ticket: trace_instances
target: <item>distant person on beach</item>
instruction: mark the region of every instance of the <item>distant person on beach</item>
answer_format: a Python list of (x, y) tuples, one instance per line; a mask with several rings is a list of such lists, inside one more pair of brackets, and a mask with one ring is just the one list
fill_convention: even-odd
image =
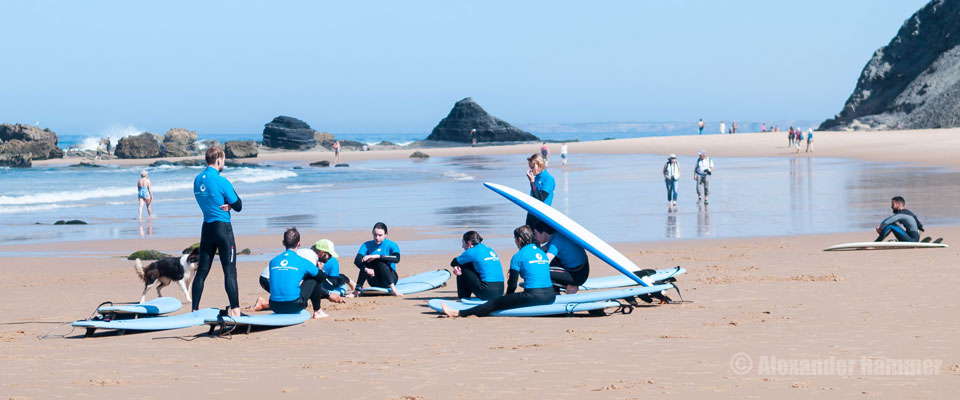
[[(266, 289), (270, 293), (268, 307), (264, 307), (262, 298), (258, 299), (254, 310), (258, 311), (268, 308), (279, 314), (297, 314), (306, 308), (308, 300), (313, 304), (313, 318), (318, 319), (330, 316), (321, 310), (321, 300), (325, 298), (336, 303), (342, 303), (346, 302), (336, 293), (329, 293), (321, 284), (327, 276), (318, 267), (316, 262), (302, 257), (299, 250), (300, 242), (300, 235), (295, 227), (285, 230), (282, 242), (286, 250), (271, 260), (266, 270), (268, 275)], [(261, 274), (261, 286), (263, 286), (263, 274)]]
[(474, 296), (483, 300), (491, 300), (503, 295), (504, 289), (504, 280), (502, 266), (499, 258), (495, 251), (480, 242), (484, 239), (475, 231), (469, 231), (463, 234), (462, 245), (463, 253), (451, 261), (450, 265), (453, 269), (453, 273), (456, 277), (458, 298), (465, 299)]
[(340, 163), (340, 154), (341, 146), (339, 140), (336, 140), (333, 145), (333, 149), (335, 153), (334, 163), (335, 165)]
[[(534, 197), (548, 205), (552, 205), (553, 196), (556, 186), (555, 179), (546, 171), (547, 165), (546, 161), (541, 154), (534, 154), (527, 158), (529, 170), (526, 173), (530, 186), (530, 196)], [(525, 224), (530, 226), (540, 220), (528, 213)]]
[(550, 154), (550, 150), (549, 147), (546, 142), (543, 142), (541, 147), (540, 152), (543, 157), (543, 158), (547, 162)]
[(813, 152), (813, 144), (812, 146), (813, 138), (813, 132), (812, 128), (808, 128), (807, 132), (806, 143), (806, 147), (805, 152)]
[(720, 134), (722, 134), (726, 133), (726, 126), (724, 122), (725, 121), (721, 121), (719, 130), (720, 132)]
[(471, 129), (470, 134), (470, 136), (472, 140), (472, 147), (475, 147), (477, 143), (476, 130), (477, 129)]
[(138, 220), (142, 220), (142, 213), (144, 205), (146, 205), (148, 213), (148, 218), (152, 218), (152, 210), (151, 206), (153, 198), (151, 183), (148, 177), (148, 171), (144, 170), (140, 173), (141, 178), (137, 182), (138, 201), (139, 205), (138, 214)]
[(795, 137), (794, 144), (796, 149), (796, 153), (799, 153), (803, 139), (803, 133), (802, 131), (798, 126), (795, 131)]
[(788, 148), (793, 145), (793, 144), (795, 140), (795, 135), (794, 128), (790, 125), (788, 132)]
[(555, 287), (564, 288), (567, 294), (575, 294), (579, 288), (589, 277), (589, 264), (585, 249), (561, 233), (557, 233), (554, 228), (542, 222), (538, 222), (533, 229), (534, 237), (538, 243), (542, 243), (541, 248), (546, 254), (550, 263), (550, 277)]
[(671, 208), (675, 208), (677, 205), (677, 199), (678, 197), (676, 187), (676, 183), (679, 179), (680, 175), (680, 168), (675, 154), (670, 154), (663, 168), (663, 173), (665, 181), (667, 193), (667, 199)]
[(102, 143), (98, 143), (96, 150), (95, 162), (96, 162), (100, 161), (103, 154), (103, 150)]
[(395, 285), (398, 280), (396, 265), (400, 260), (399, 246), (394, 242), (386, 238), (389, 229), (383, 222), (377, 222), (372, 229), (373, 239), (362, 244), (355, 257), (354, 264), (360, 269), (353, 296), (360, 296), (364, 284), (369, 282), (371, 286), (385, 288), (389, 288), (391, 293), (395, 296), (402, 297)]
[(761, 130), (761, 132), (767, 132), (767, 129), (765, 123), (762, 123)]
[(236, 245), (231, 223), (230, 210), (241, 212), (242, 202), (229, 180), (220, 175), (225, 163), (225, 153), (220, 147), (210, 147), (205, 154), (206, 168), (196, 176), (193, 186), (194, 195), (203, 215), (199, 252), (198, 268), (192, 284), (192, 311), (198, 311), (206, 277), (211, 267), (214, 255), (218, 252), (224, 274), (224, 283), (229, 303), (228, 314), (233, 317), (240, 316), (236, 264)]
[(707, 155), (706, 150), (700, 150), (698, 159), (694, 171), (694, 179), (696, 183), (696, 191), (698, 195), (698, 203), (702, 200), (704, 205), (708, 204), (708, 200), (710, 181), (710, 177), (714, 169), (714, 163)]
[(882, 221), (880, 225), (876, 227), (876, 231), (879, 235), (875, 241), (880, 242), (884, 240), (887, 236), (893, 233), (897, 240), (903, 242), (916, 242), (920, 241), (920, 232), (924, 231), (923, 225), (915, 214), (909, 210), (905, 208), (905, 199), (899, 195), (891, 199), (891, 208), (894, 214)]
[[(514, 229), (515, 244), (519, 250), (510, 260), (507, 294), (472, 308), (461, 311), (450, 309), (442, 304), (443, 313), (451, 317), (484, 316), (494, 311), (516, 308), (551, 304), (555, 301), (556, 293), (552, 286), (548, 256), (536, 245), (532, 229), (525, 225)], [(524, 284), (524, 291), (517, 293), (518, 280), (522, 277)]]
[(699, 119), (698, 124), (698, 134), (701, 135), (704, 129), (705, 125), (702, 119)]
[(564, 167), (567, 163), (568, 150), (568, 146), (566, 142), (561, 143), (561, 153), (560, 153), (562, 161), (562, 164)]

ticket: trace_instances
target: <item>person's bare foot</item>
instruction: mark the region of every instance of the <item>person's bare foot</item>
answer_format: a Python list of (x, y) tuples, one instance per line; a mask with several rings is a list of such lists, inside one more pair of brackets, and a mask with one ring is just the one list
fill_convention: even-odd
[(329, 314), (326, 313), (322, 310), (316, 310), (313, 315), (313, 319), (320, 319), (329, 317)]
[(360, 297), (361, 295), (361, 290), (357, 289), (355, 289), (351, 295), (353, 297)]
[(578, 286), (572, 285), (567, 285), (566, 288), (566, 294), (574, 294), (578, 292), (579, 288)]
[(404, 297), (404, 295), (398, 292), (395, 285), (390, 285), (390, 289), (392, 294), (397, 297)]
[(241, 312), (239, 308), (232, 308), (228, 309), (228, 316), (231, 317), (239, 317), (241, 316)]
[(459, 311), (451, 308), (446, 305), (446, 303), (441, 303), (441, 307), (443, 311), (444, 314), (448, 317), (454, 318), (459, 317)]
[(252, 310), (255, 311), (261, 311), (270, 309), (269, 302), (263, 298), (259, 296), (255, 305)]

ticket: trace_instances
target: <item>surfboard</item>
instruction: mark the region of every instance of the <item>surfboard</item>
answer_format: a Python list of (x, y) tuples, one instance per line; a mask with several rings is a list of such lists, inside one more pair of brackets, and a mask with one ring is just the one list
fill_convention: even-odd
[[(593, 278), (588, 279), (584, 284), (579, 287), (580, 290), (590, 290), (615, 288), (629, 286), (633, 286), (637, 284), (633, 279), (623, 275), (612, 276)], [(656, 282), (671, 278), (685, 273), (686, 269), (679, 267), (664, 269), (659, 270), (654, 274), (647, 276), (651, 281)]]
[[(575, 294), (566, 294), (557, 296), (553, 304), (576, 303), (581, 303), (601, 301), (625, 298), (672, 289), (675, 286), (668, 284), (645, 287), (636, 286), (629, 288), (610, 290), (587, 292), (579, 292)], [(479, 305), (487, 301), (476, 299), (461, 299), (462, 303), (470, 305)]]
[(636, 276), (631, 271), (640, 269), (628, 258), (591, 232), (559, 211), (528, 195), (509, 187), (485, 181), (484, 186), (501, 195), (535, 216), (552, 227), (558, 232), (566, 236), (582, 247), (613, 267), (637, 283), (643, 286), (650, 286), (652, 281), (647, 281)]
[(253, 327), (280, 327), (296, 325), (304, 323), (312, 317), (312, 313), (304, 308), (300, 313), (294, 314), (279, 314), (275, 313), (254, 315), (248, 315), (236, 317), (223, 316), (221, 321), (217, 314), (204, 319), (204, 323), (208, 324), (212, 333), (213, 329), (222, 322), (224, 325), (233, 326), (244, 327), (248, 334)]
[(840, 251), (863, 250), (882, 250), (905, 249), (918, 249), (941, 248), (947, 248), (948, 245), (940, 243), (908, 242), (859, 242), (839, 244), (824, 249), (823, 251)]
[(115, 305), (106, 305), (98, 308), (97, 312), (103, 315), (114, 314), (134, 314), (138, 316), (151, 316), (165, 314), (179, 310), (183, 304), (177, 299), (172, 297), (160, 297), (143, 303)]
[[(567, 314), (572, 314), (579, 311), (587, 311), (615, 307), (620, 306), (620, 303), (613, 301), (597, 301), (599, 302), (577, 303), (556, 303), (548, 305), (525, 307), (504, 310), (500, 310), (492, 312), (487, 316), (512, 317), (528, 317)], [(460, 302), (438, 299), (432, 299), (427, 303), (431, 308), (437, 311), (442, 312), (441, 304), (445, 304), (453, 309), (462, 310), (468, 309), (477, 306)]]
[(162, 316), (147, 318), (115, 320), (85, 320), (73, 322), (72, 326), (86, 328), (86, 336), (90, 336), (94, 333), (96, 329), (111, 329), (118, 330), (121, 334), (125, 331), (131, 330), (136, 331), (152, 331), (176, 329), (203, 325), (205, 319), (211, 317), (216, 318), (219, 312), (218, 308), (208, 308), (184, 314), (173, 316)]
[[(445, 282), (452, 276), (451, 272), (445, 269), (437, 269), (439, 270), (430, 271), (399, 279), (396, 285), (397, 291), (403, 295), (416, 293), (430, 290), (445, 285)], [(363, 293), (390, 293), (390, 289), (378, 287), (367, 287), (363, 289)]]

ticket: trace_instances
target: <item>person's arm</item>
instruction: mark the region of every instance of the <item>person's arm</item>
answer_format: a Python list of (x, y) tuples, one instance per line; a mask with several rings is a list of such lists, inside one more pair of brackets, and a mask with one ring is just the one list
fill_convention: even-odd
[(519, 277), (519, 271), (513, 270), (515, 269), (510, 269), (508, 275), (508, 280), (506, 293), (509, 294), (514, 293), (517, 289)]
[(355, 256), (354, 265), (361, 269), (364, 268), (363, 265), (363, 261), (364, 255), (360, 253), (359, 253)]
[(146, 183), (147, 185), (149, 196), (152, 200), (153, 197), (151, 184), (149, 179), (147, 179)]
[(390, 263), (399, 263), (400, 261), (400, 256), (399, 252), (395, 252), (389, 255), (381, 255), (379, 259), (385, 262)]

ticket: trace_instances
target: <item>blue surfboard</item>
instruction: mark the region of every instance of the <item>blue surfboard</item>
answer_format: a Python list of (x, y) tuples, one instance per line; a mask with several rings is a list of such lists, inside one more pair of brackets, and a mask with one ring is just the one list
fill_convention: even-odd
[(72, 326), (86, 328), (88, 336), (92, 335), (96, 329), (113, 329), (121, 332), (130, 330), (137, 331), (152, 331), (176, 329), (203, 325), (205, 319), (211, 317), (215, 318), (219, 314), (219, 309), (215, 308), (208, 308), (184, 314), (172, 316), (161, 316), (148, 318), (115, 320), (85, 320), (73, 322)]
[[(612, 276), (593, 278), (588, 279), (584, 284), (579, 287), (580, 290), (587, 290), (606, 289), (630, 286), (638, 284), (634, 280), (624, 275), (616, 275)], [(656, 282), (683, 274), (687, 271), (683, 268), (679, 267), (664, 269), (659, 270), (654, 274), (647, 276), (651, 281)]]
[(179, 310), (183, 304), (177, 299), (172, 297), (160, 297), (143, 303), (119, 305), (112, 305), (102, 306), (98, 308), (97, 312), (104, 315), (109, 314), (135, 314), (143, 316), (167, 314)]
[[(403, 295), (421, 292), (434, 289), (444, 285), (447, 280), (452, 276), (451, 272), (445, 269), (437, 269), (439, 270), (430, 271), (399, 279), (396, 285), (398, 292)], [(390, 288), (370, 287), (363, 288), (363, 293), (390, 293)]]
[[(653, 293), (671, 289), (675, 286), (668, 284), (645, 287), (636, 286), (629, 288), (610, 290), (587, 292), (579, 292), (574, 294), (557, 295), (553, 304), (576, 303), (580, 303), (600, 301), (618, 299)], [(463, 304), (475, 305), (484, 303), (487, 301), (476, 299), (460, 299)]]
[[(304, 308), (300, 313), (294, 314), (281, 314), (273, 313), (267, 314), (249, 315), (234, 317), (225, 316), (221, 319), (225, 325), (248, 325), (270, 327), (276, 327), (296, 325), (305, 322), (311, 318), (312, 313)], [(216, 315), (204, 319), (204, 323), (209, 324), (218, 324), (221, 322)]]
[[(570, 314), (580, 311), (588, 311), (620, 306), (620, 303), (613, 301), (597, 301), (599, 302), (577, 303), (556, 303), (548, 305), (525, 307), (495, 311), (489, 314), (489, 316), (510, 317), (525, 317)], [(442, 312), (441, 304), (446, 304), (447, 306), (457, 310), (464, 310), (477, 306), (460, 302), (437, 299), (432, 299), (427, 304), (434, 310)]]
[(619, 271), (640, 285), (645, 286), (650, 286), (652, 282), (638, 277), (631, 272), (640, 269), (628, 258), (591, 232), (559, 211), (528, 195), (512, 188), (486, 181), (483, 185), (501, 195), (519, 206), (556, 230)]

